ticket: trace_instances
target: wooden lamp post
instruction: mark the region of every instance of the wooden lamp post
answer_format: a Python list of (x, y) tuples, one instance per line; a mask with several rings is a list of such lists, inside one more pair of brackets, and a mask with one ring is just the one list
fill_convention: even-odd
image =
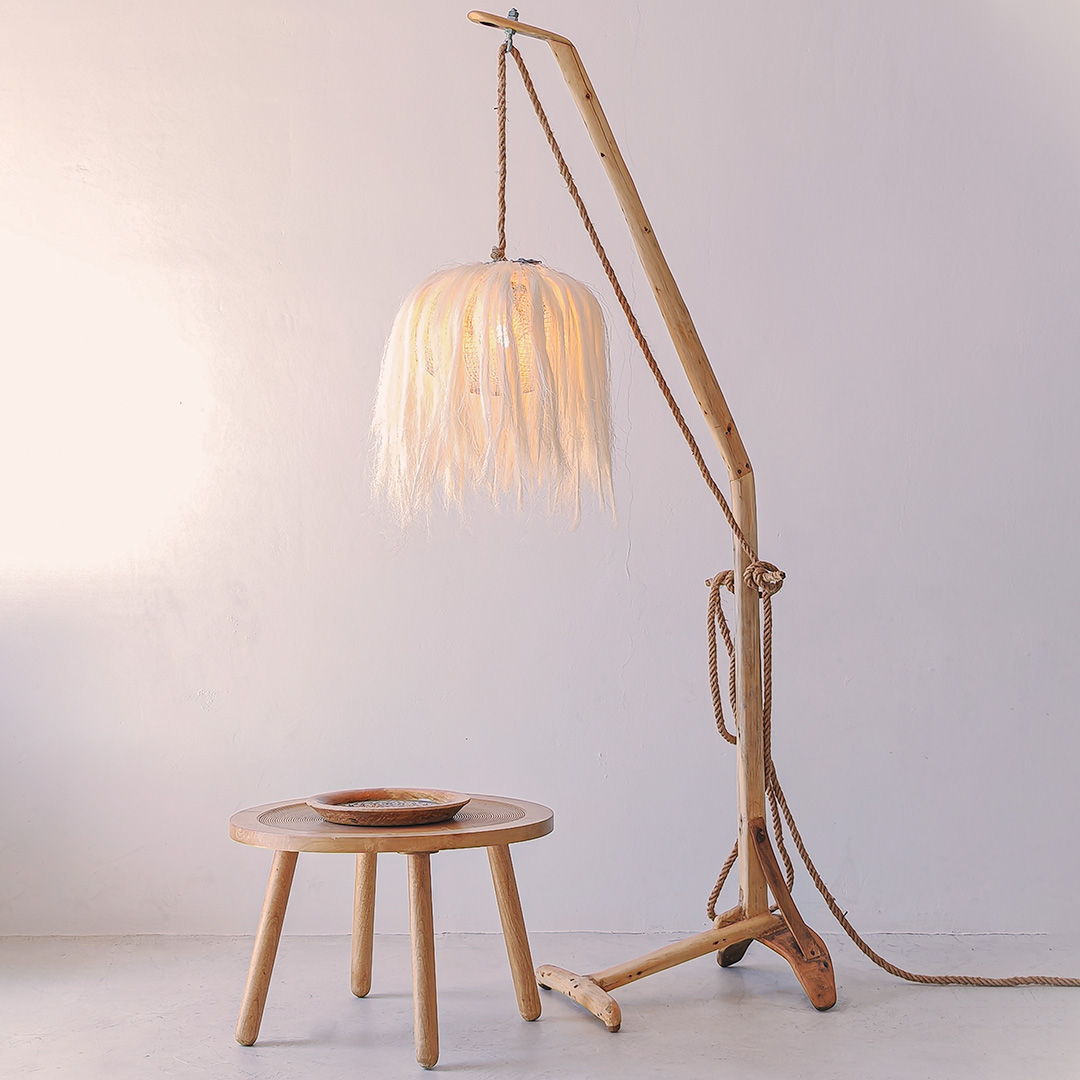
[[(820, 938), (806, 926), (793, 902), (766, 832), (766, 762), (763, 717), (761, 615), (759, 589), (746, 578), (757, 543), (757, 518), (754, 476), (750, 460), (687, 307), (662, 252), (630, 174), (575, 45), (560, 34), (481, 11), (471, 11), (468, 18), (475, 23), (547, 42), (558, 64), (621, 207), (641, 263), (687, 377), (727, 469), (733, 516), (747, 544), (735, 543), (735, 626), (739, 904), (716, 919), (714, 928), (631, 961), (588, 975), (578, 975), (557, 967), (542, 965), (536, 974), (541, 985), (568, 995), (616, 1031), (621, 1021), (620, 1008), (608, 991), (650, 974), (714, 951), (724, 967), (739, 960), (750, 943), (757, 939), (787, 959), (815, 1008), (827, 1009), (836, 1002), (835, 984), (830, 957)], [(779, 911), (770, 910), (769, 890)]]

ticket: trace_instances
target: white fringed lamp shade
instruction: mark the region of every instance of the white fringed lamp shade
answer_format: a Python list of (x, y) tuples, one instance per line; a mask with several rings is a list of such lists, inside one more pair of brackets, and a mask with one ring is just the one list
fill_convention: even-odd
[(521, 505), (527, 495), (543, 493), (551, 510), (564, 510), (577, 520), (584, 488), (592, 488), (603, 507), (612, 503), (610, 413), (605, 325), (599, 303), (586, 286), (541, 264), (501, 261), (460, 266), (431, 275), (403, 302), (386, 345), (372, 425), (375, 491), (404, 523), (429, 510), (436, 492), (448, 506), (461, 506), (469, 489), (480, 489), (497, 501), (508, 494)]

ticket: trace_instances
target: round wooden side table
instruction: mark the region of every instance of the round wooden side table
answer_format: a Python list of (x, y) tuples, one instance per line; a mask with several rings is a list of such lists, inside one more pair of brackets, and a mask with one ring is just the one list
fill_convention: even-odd
[(408, 868), (416, 1059), (427, 1069), (438, 1060), (438, 1033), (430, 863), (430, 854), (444, 850), (486, 846), (519, 1010), (526, 1021), (540, 1016), (541, 1006), (509, 848), (509, 844), (544, 836), (553, 829), (553, 811), (538, 803), (476, 794), (451, 820), (431, 825), (374, 828), (328, 824), (302, 800), (272, 803), (237, 812), (230, 820), (230, 836), (238, 842), (275, 851), (236, 1030), (237, 1042), (251, 1046), (257, 1038), (299, 852), (344, 852), (356, 854), (351, 971), (351, 992), (362, 998), (370, 990), (377, 856), (383, 852), (406, 854)]

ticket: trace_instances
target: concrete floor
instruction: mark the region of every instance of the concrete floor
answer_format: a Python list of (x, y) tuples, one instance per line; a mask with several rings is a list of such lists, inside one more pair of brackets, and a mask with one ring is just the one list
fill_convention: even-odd
[[(766, 949), (755, 946), (739, 966), (722, 972), (710, 956), (648, 978), (616, 993), (624, 1013), (623, 1031), (613, 1035), (562, 997), (544, 993), (542, 1019), (528, 1024), (518, 1017), (501, 937), (493, 935), (444, 935), (437, 938), (441, 1055), (436, 1071), (474, 1078), (593, 1080), (667, 1077), (814, 1080), (1019, 1080), (1080, 1078), (1080, 989), (987, 990), (909, 986), (877, 971), (843, 939), (827, 937), (838, 975), (839, 1004), (821, 1015), (809, 1006), (784, 963)], [(130, 1080), (189, 1077), (217, 1080), (393, 1080), (424, 1075), (413, 1060), (409, 946), (406, 936), (376, 937), (374, 987), (368, 999), (354, 999), (348, 989), (349, 939), (342, 937), (283, 937), (258, 1044), (248, 1049), (235, 1044), (232, 1034), (251, 944), (250, 938), (133, 937), (119, 938), (0, 938), (0, 1077)], [(1032, 971), (1066, 975), (1080, 970), (1080, 942), (1071, 945), (1045, 937), (876, 935), (872, 941), (898, 962), (922, 970), (1011, 974)], [(587, 972), (674, 940), (672, 935), (533, 934), (534, 959)]]

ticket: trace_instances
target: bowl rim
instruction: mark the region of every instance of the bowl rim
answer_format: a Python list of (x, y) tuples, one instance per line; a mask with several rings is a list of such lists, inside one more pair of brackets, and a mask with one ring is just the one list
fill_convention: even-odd
[[(471, 795), (450, 790), (415, 787), (379, 787), (375, 788), (345, 789), (313, 795), (306, 800), (307, 805), (314, 809), (338, 810), (346, 813), (369, 814), (414, 814), (418, 811), (431, 810), (453, 806), (461, 807), (471, 800)], [(428, 798), (433, 800), (432, 806), (343, 806), (347, 803), (371, 801), (395, 798)]]

